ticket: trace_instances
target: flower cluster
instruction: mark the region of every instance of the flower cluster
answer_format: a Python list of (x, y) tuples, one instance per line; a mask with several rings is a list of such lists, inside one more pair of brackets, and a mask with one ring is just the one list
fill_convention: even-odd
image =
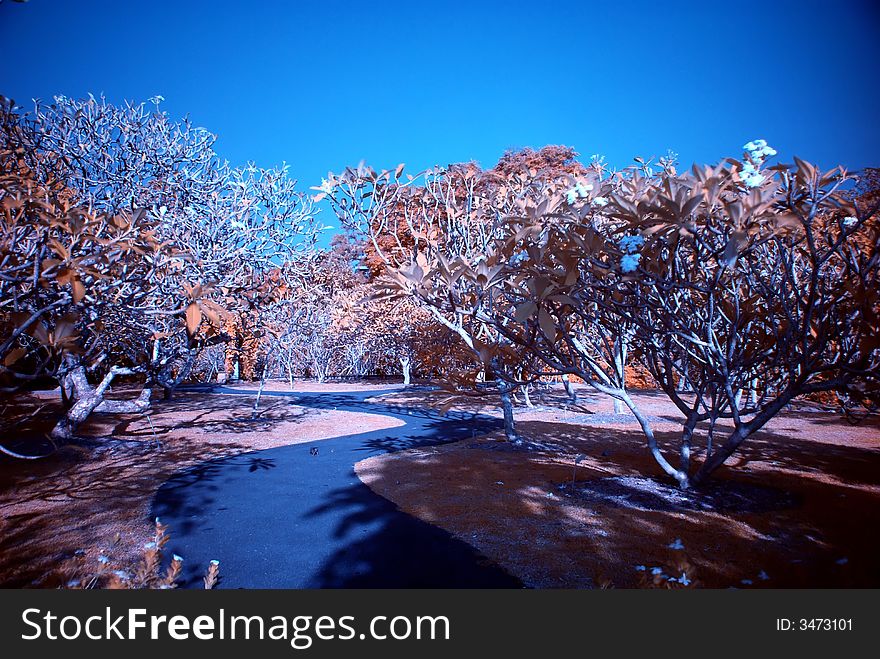
[(329, 194), (333, 192), (334, 186), (333, 182), (327, 180), (322, 177), (321, 184), (318, 189), (326, 194)]
[(584, 184), (579, 182), (571, 189), (566, 192), (566, 198), (569, 205), (573, 205), (577, 200), (579, 198), (584, 198), (588, 197), (588, 193), (593, 190), (593, 185), (588, 183)]
[(640, 262), (641, 254), (638, 252), (644, 243), (643, 236), (625, 236), (619, 240), (619, 248), (623, 253), (620, 264), (621, 270), (625, 273), (629, 273), (633, 272), (637, 269)]
[(748, 159), (743, 166), (740, 176), (744, 184), (749, 188), (753, 188), (762, 184), (767, 178), (759, 172), (760, 168), (765, 158), (775, 156), (778, 152), (768, 145), (766, 141), (762, 139), (747, 142), (743, 147), (746, 153)]
[(771, 157), (776, 155), (778, 152), (767, 144), (766, 140), (759, 139), (757, 140), (748, 142), (743, 147), (753, 160), (762, 161), (767, 157)]

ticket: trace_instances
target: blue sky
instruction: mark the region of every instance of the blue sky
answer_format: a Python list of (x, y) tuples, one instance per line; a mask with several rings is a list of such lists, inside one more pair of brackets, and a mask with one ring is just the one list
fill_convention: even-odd
[(31, 99), (104, 93), (112, 101), (163, 95), (171, 115), (187, 115), (219, 136), (217, 151), (237, 165), (251, 159), (264, 167), (286, 161), (304, 187), (318, 184), (322, 175), (363, 159), (380, 168), (406, 162), (409, 170), (473, 159), (489, 167), (510, 147), (570, 144), (585, 157), (601, 152), (617, 167), (630, 163), (633, 156), (661, 155), (673, 148), (684, 162), (709, 162), (740, 153), (742, 143), (761, 136), (779, 150), (782, 161), (794, 154), (829, 167), (840, 162), (851, 168), (880, 164), (877, 69), (880, 58), (880, 4), (872, 0), (723, 2), (601, 2), (560, 0), (556, 2), (287, 2), (34, 0), (23, 4), (0, 3), (0, 92), (26, 106)]

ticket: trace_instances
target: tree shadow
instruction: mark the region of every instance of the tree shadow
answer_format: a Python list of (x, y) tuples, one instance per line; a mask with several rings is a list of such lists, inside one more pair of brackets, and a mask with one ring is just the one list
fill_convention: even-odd
[[(487, 438), (435, 450), (416, 450), (370, 461), (363, 476), (371, 488), (413, 514), (473, 543), (479, 550), (531, 586), (590, 588), (606, 582), (622, 588), (644, 585), (645, 569), (658, 568), (669, 577), (674, 569), (688, 569), (691, 579), (709, 587), (877, 587), (880, 574), (875, 558), (880, 520), (880, 450), (812, 441), (808, 438), (772, 432), (759, 433), (734, 464), (722, 468), (704, 490), (681, 495), (648, 455), (642, 434), (636, 429), (528, 421), (519, 424), (523, 437), (543, 449), (528, 451), (509, 450), (503, 442)], [(660, 433), (658, 440), (671, 450), (675, 433)], [(473, 451), (492, 451), (492, 460), (474, 456)]]

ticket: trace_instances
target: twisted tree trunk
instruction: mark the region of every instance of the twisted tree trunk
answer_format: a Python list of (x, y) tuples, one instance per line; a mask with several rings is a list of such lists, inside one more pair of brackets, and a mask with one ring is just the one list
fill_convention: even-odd
[(75, 357), (69, 355), (64, 358), (69, 369), (61, 386), (71, 392), (71, 399), (75, 401), (58, 422), (51, 432), (52, 438), (63, 441), (72, 439), (75, 435), (76, 430), (93, 412), (106, 413), (142, 413), (150, 407), (151, 387), (145, 387), (136, 399), (121, 401), (103, 399), (115, 376), (132, 374), (136, 371), (127, 368), (113, 367), (96, 387), (89, 384), (84, 365)]

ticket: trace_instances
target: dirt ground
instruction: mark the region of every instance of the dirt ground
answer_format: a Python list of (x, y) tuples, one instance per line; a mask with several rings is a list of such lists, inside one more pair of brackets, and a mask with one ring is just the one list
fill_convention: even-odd
[[(646, 450), (638, 426), (626, 415), (614, 415), (610, 401), (579, 387), (579, 402), (574, 406), (558, 386), (534, 393), (535, 408), (517, 407), (518, 428), (530, 448), (513, 447), (497, 434), (438, 447), (416, 449), (365, 460), (356, 466), (362, 481), (402, 509), (463, 539), (533, 587), (661, 587), (686, 585), (705, 587), (879, 587), (878, 547), (880, 533), (880, 423), (876, 420), (856, 426), (808, 402), (778, 417), (718, 473), (718, 484), (700, 496), (684, 496), (668, 486)], [(83, 441), (63, 447), (49, 458), (25, 463), (0, 457), (0, 587), (52, 587), (66, 583), (73, 567), (108, 555), (116, 565), (131, 565), (152, 533), (147, 508), (158, 486), (174, 473), (205, 460), (247, 451), (394, 426), (400, 422), (377, 415), (304, 409), (276, 397), (264, 397), (258, 421), (250, 421), (253, 398), (180, 393), (174, 401), (157, 401), (150, 419), (126, 415), (100, 415), (82, 429)], [(664, 443), (676, 438), (678, 414), (660, 394), (643, 393), (635, 395)], [(29, 431), (48, 432), (58, 410), (55, 393), (26, 396), (21, 409), (45, 406)], [(413, 405), (438, 405), (448, 395), (417, 388), (378, 395), (374, 399)], [(366, 391), (388, 389), (388, 384), (294, 382), (294, 391)], [(455, 407), (500, 416), (492, 401), (461, 399)], [(267, 383), (267, 390), (289, 391), (287, 383)], [(15, 444), (34, 453), (40, 445)]]
[[(643, 436), (631, 417), (614, 415), (610, 400), (589, 394), (582, 386), (579, 404), (572, 408), (559, 388), (538, 396), (536, 409), (517, 408), (518, 430), (532, 447), (523, 450), (503, 441), (502, 433), (443, 446), (415, 449), (361, 461), (355, 469), (366, 484), (404, 510), (461, 538), (533, 587), (771, 587), (880, 587), (880, 424), (876, 419), (856, 426), (807, 402), (777, 417), (717, 473), (717, 482), (700, 495), (684, 495), (670, 487), (644, 446)], [(678, 412), (662, 395), (641, 392), (635, 398), (651, 419), (663, 444), (676, 437)], [(444, 394), (410, 391), (381, 398), (411, 404), (420, 400), (440, 401)], [(460, 407), (498, 414), (476, 401), (467, 401)]]
[[(152, 538), (154, 530), (148, 518), (150, 502), (159, 486), (176, 472), (206, 460), (238, 453), (403, 425), (401, 421), (380, 415), (306, 409), (278, 397), (263, 397), (257, 421), (250, 421), (254, 397), (178, 393), (172, 401), (156, 401), (150, 418), (134, 415), (95, 415), (80, 430), (83, 440), (60, 449), (42, 460), (22, 461), (0, 456), (0, 587), (52, 587), (67, 583), (69, 576), (83, 565), (107, 558), (120, 567), (132, 566), (139, 558), (142, 546)], [(44, 407), (26, 432), (37, 437), (49, 432), (59, 410), (57, 393), (43, 392), (19, 398), (16, 409)], [(17, 441), (15, 446), (18, 451), (36, 454), (50, 447), (44, 442)], [(339, 386), (327, 385), (322, 390), (339, 392)], [(131, 395), (123, 390), (116, 395)]]

